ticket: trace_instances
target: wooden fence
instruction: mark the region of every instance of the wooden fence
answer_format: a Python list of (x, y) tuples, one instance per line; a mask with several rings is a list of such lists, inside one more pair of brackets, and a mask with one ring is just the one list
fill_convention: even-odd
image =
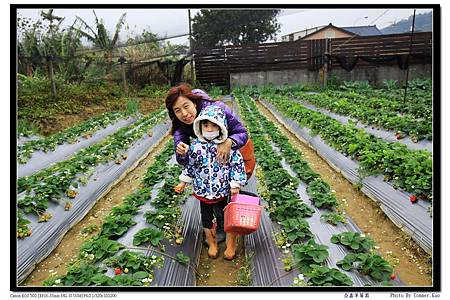
[(421, 63), (431, 63), (432, 49), (432, 32), (418, 32), (413, 34), (411, 53), (409, 57), (411, 35), (408, 33), (402, 34), (384, 35), (363, 37), (357, 36), (348, 38), (313, 40), (301, 40), (290, 42), (284, 42), (260, 44), (251, 44), (239, 46), (227, 46), (210, 49), (197, 49), (194, 54), (197, 81), (203, 84), (222, 86), (229, 86), (230, 73), (300, 69), (306, 69), (312, 71), (318, 71), (327, 61), (329, 70), (333, 68), (344, 68), (348, 70), (355, 68), (397, 64), (404, 69), (408, 64)]

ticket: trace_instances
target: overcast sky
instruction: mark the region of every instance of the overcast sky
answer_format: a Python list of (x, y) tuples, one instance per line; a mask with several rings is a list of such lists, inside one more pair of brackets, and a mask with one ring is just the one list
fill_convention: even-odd
[[(352, 26), (375, 25), (380, 29), (406, 18), (413, 14), (413, 9), (324, 9), (300, 9), (284, 9), (277, 18), (282, 28), (277, 35), (277, 40), (280, 40), (283, 35), (313, 27), (331, 23), (337, 26)], [(127, 30), (122, 30), (120, 37), (123, 41), (128, 35), (142, 34), (143, 28), (162, 36), (173, 36), (188, 33), (188, 9), (117, 9), (95, 9), (97, 16), (105, 21), (104, 23), (110, 32), (114, 32), (116, 23), (122, 14), (126, 12), (126, 23), (130, 28)], [(95, 19), (92, 9), (55, 9), (53, 13), (58, 16), (65, 17), (64, 25), (70, 26), (78, 16), (91, 25), (95, 24)], [(17, 14), (27, 17), (31, 17), (37, 19), (39, 15), (39, 9), (20, 9)], [(187, 36), (170, 40), (171, 43), (188, 44)], [(432, 11), (431, 9), (417, 9), (416, 14)], [(191, 12), (191, 17), (195, 16), (199, 9), (193, 9)]]

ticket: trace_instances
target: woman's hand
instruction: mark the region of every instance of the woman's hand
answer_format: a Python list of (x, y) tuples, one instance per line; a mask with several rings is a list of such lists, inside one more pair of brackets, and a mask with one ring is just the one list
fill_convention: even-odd
[(217, 159), (218, 163), (222, 164), (222, 165), (227, 163), (229, 159), (232, 144), (232, 140), (229, 138), (227, 138), (224, 142), (218, 145), (217, 150)]
[(231, 196), (232, 196), (239, 193), (240, 189), (241, 188), (231, 188)]
[(189, 146), (186, 144), (182, 142), (179, 142), (176, 147), (176, 153), (180, 155), (185, 156), (189, 149)]

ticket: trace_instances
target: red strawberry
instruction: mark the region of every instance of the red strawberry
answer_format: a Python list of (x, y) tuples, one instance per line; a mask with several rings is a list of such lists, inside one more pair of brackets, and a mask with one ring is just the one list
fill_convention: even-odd
[(417, 201), (417, 197), (415, 195), (411, 195), (410, 198), (411, 203), (416, 203)]
[(390, 275), (391, 280), (395, 280), (396, 278), (396, 274), (394, 273)]
[(398, 134), (395, 135), (395, 136), (397, 140), (401, 138), (402, 137)]
[(115, 275), (120, 275), (121, 273), (121, 269), (120, 268), (116, 268), (114, 269)]

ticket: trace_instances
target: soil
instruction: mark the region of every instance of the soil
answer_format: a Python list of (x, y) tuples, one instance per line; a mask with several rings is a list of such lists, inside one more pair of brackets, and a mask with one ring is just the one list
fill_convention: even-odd
[(395, 268), (395, 272), (401, 281), (408, 286), (432, 286), (432, 266), (431, 257), (406, 234), (389, 219), (374, 201), (361, 192), (339, 173), (329, 166), (327, 162), (318, 155), (315, 150), (302, 142), (287, 128), (276, 120), (270, 112), (257, 102), (258, 107), (262, 113), (274, 123), (284, 135), (288, 137), (292, 145), (302, 152), (303, 158), (308, 162), (309, 166), (325, 180), (336, 193), (336, 197), (348, 215), (366, 235), (370, 236), (376, 243), (379, 248), (377, 250), (382, 257), (387, 260), (393, 265), (397, 262), (399, 263)]
[(38, 264), (22, 285), (27, 286), (42, 286), (44, 280), (49, 279), (52, 273), (54, 276), (66, 274), (68, 265), (75, 260), (79, 253), (82, 243), (98, 232), (96, 231), (86, 235), (80, 232), (85, 228), (96, 225), (99, 230), (101, 226), (113, 207), (122, 204), (124, 197), (140, 187), (140, 183), (148, 168), (154, 161), (155, 157), (164, 147), (170, 138), (170, 136), (166, 136), (159, 145), (154, 148), (140, 163), (134, 170), (127, 174), (125, 178), (112, 188), (110, 192), (100, 199), (83, 219), (68, 231), (60, 243), (50, 255)]
[[(125, 110), (126, 104), (126, 99), (121, 102), (108, 105), (94, 105), (84, 106), (80, 111), (75, 114), (60, 114), (47, 119), (41, 119), (39, 122), (39, 127), (43, 135), (46, 136), (56, 133), (80, 123), (90, 118), (98, 116), (105, 112), (123, 110)], [(157, 110), (163, 102), (163, 98), (151, 98), (142, 97), (138, 98), (132, 98), (138, 100), (139, 104), (139, 111), (145, 115)]]
[(215, 259), (209, 258), (207, 253), (208, 247), (204, 245), (202, 247), (199, 265), (197, 269), (197, 286), (237, 286), (237, 280), (239, 276), (240, 268), (243, 264), (245, 259), (244, 245), (242, 236), (238, 236), (238, 244), (235, 258), (230, 261), (224, 259), (223, 253), (226, 248), (225, 242), (219, 243), (219, 256)]

